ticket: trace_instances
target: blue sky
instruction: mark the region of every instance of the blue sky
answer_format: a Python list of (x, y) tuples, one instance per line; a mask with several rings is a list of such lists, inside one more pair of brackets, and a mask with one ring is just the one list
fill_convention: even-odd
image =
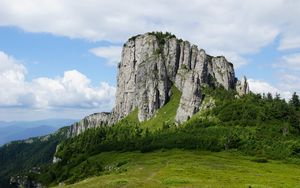
[(81, 39), (71, 39), (67, 37), (56, 36), (48, 33), (30, 33), (16, 27), (0, 27), (0, 49), (10, 55), (21, 61), (23, 65), (25, 65), (29, 73), (26, 79), (31, 80), (38, 77), (55, 77), (63, 74), (67, 70), (71, 70), (76, 69), (90, 78), (93, 84), (101, 83), (99, 81), (105, 81), (113, 85), (115, 84), (116, 71), (115, 67), (109, 66), (105, 64), (106, 60), (103, 58), (97, 57), (88, 50), (101, 46), (113, 45), (107, 41), (93, 42)]
[(298, 20), (299, 16), (300, 2), (295, 0), (264, 0), (257, 2), (247, 0), (243, 1), (227, 0), (223, 1), (211, 0), (191, 1), (187, 4), (184, 0), (149, 1), (141, 0), (118, 1), (114, 0), (107, 1), (83, 0), (74, 1), (68, 0), (28, 0), (24, 1), (10, 0), (0, 0), (0, 88), (0, 120), (32, 120), (54, 118), (81, 118), (91, 113), (103, 111), (110, 111), (113, 106), (117, 71), (116, 65), (121, 59), (121, 51), (122, 45), (130, 36), (151, 31), (170, 31), (178, 37), (189, 41), (206, 50), (207, 53), (214, 55), (223, 55), (234, 64), (237, 77), (246, 75), (250, 83), (250, 89), (257, 93), (269, 92), (273, 94), (280, 93), (283, 98), (288, 99), (294, 91), (300, 93), (300, 24)]

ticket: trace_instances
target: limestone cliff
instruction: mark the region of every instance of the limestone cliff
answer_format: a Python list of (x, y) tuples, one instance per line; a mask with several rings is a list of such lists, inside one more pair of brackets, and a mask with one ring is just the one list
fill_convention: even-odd
[(164, 105), (169, 99), (171, 95), (171, 88), (174, 84), (182, 93), (180, 103), (175, 120), (178, 124), (187, 120), (201, 108), (202, 99), (201, 86), (216, 87), (222, 86), (226, 89), (236, 89), (240, 96), (249, 92), (249, 87), (245, 77), (241, 82), (235, 76), (233, 64), (227, 61), (225, 57), (221, 56), (213, 57), (209, 55), (203, 50), (187, 41), (183, 41), (168, 33), (147, 33), (142, 35), (138, 35), (129, 39), (123, 46), (121, 61), (118, 66), (117, 87), (115, 106), (111, 114), (107, 113), (94, 114), (85, 118), (80, 122), (72, 126), (72, 135), (78, 135), (87, 128), (108, 124), (112, 124), (127, 116), (130, 112), (137, 108), (139, 121), (144, 121), (149, 119), (154, 116), (156, 111)]
[(222, 86), (226, 89), (235, 89), (238, 82), (238, 90), (241, 95), (248, 92), (244, 87), (248, 87), (247, 81), (240, 82), (236, 79), (232, 63), (228, 62), (223, 56), (213, 57), (205, 53), (204, 49), (198, 49), (197, 45), (192, 45), (187, 41), (183, 41), (168, 33), (164, 34), (160, 33), (147, 33), (143, 35), (139, 35), (128, 40), (124, 45), (122, 53), (122, 59), (119, 65), (119, 71), (117, 84), (116, 103), (112, 114), (112, 121), (115, 122), (123, 118), (130, 113), (133, 109), (138, 108), (138, 117), (141, 122), (150, 119), (160, 107), (164, 105), (171, 95), (170, 89), (173, 84), (182, 92), (182, 96), (175, 120), (180, 123), (185, 121), (199, 110), (202, 101), (201, 86)]

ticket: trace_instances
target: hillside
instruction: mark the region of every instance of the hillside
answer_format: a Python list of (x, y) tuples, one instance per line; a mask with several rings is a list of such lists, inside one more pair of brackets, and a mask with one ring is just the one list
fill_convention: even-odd
[[(282, 163), (284, 162), (270, 160), (264, 163), (259, 163), (256, 158), (242, 156), (236, 152), (209, 152), (172, 149), (174, 150), (161, 150), (145, 154), (138, 152), (127, 152), (123, 153), (115, 152), (105, 152), (87, 159), (91, 163), (96, 163), (100, 160), (107, 170), (97, 177), (92, 177), (78, 183), (68, 186), (59, 186), (59, 188), (65, 188), (70, 187), (75, 188), (124, 187), (151, 187), (155, 188), (164, 187), (253, 187), (299, 187), (300, 175), (299, 165)], [(78, 168), (85, 165), (82, 163)]]
[(52, 163), (54, 152), (55, 154), (57, 144), (63, 140), (67, 138), (68, 132), (68, 126), (60, 129), (56, 132), (52, 134), (44, 136), (30, 138), (25, 140), (14, 141), (4, 145), (0, 149), (0, 185), (5, 188), (10, 187), (16, 187), (9, 184), (11, 178), (21, 174), (26, 174), (32, 169), (43, 166), (43, 165)]
[[(50, 185), (55, 185), (63, 181), (68, 184), (76, 182), (91, 176), (107, 174), (107, 168), (101, 159), (96, 162), (90, 162), (91, 157), (110, 151), (126, 152), (139, 151), (147, 155), (154, 151), (162, 149), (166, 151), (170, 149), (179, 148), (190, 150), (219, 152), (222, 151), (234, 152), (238, 151), (239, 155), (247, 155), (257, 159), (260, 162), (267, 162), (270, 160), (280, 160), (282, 164), (288, 161), (299, 164), (300, 147), (299, 128), (299, 112), (294, 108), (293, 103), (289, 104), (277, 97), (273, 98), (264, 97), (259, 95), (249, 94), (239, 98), (235, 98), (232, 92), (222, 89), (204, 89), (207, 98), (206, 103), (214, 99), (216, 107), (199, 112), (185, 123), (180, 126), (176, 126), (173, 122), (163, 121), (159, 118), (165, 114), (172, 114), (172, 108), (164, 108), (170, 106), (176, 106), (179, 102), (179, 96), (174, 95), (168, 103), (157, 114), (153, 119), (145, 122), (139, 122), (137, 116), (137, 111), (134, 111), (118, 123), (112, 126), (106, 126), (88, 130), (78, 136), (62, 142), (58, 148), (56, 155), (61, 161), (44, 169), (44, 173), (37, 177), (40, 181)], [(156, 127), (154, 130), (148, 127)], [(272, 172), (270, 175), (277, 175)]]

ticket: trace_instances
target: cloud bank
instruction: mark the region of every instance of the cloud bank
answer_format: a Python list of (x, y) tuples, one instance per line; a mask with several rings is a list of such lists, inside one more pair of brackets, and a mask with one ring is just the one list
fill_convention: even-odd
[[(215, 0), (192, 0), (188, 3), (184, 0), (154, 0), (150, 1), (144, 0), (130, 0), (126, 1), (108, 0), (79, 0), (75, 1), (69, 0), (28, 0), (24, 1), (14, 0), (1, 0), (0, 5), (0, 26), (16, 26), (30, 32), (46, 32), (56, 35), (65, 36), (73, 38), (81, 38), (93, 41), (106, 40), (114, 42), (123, 42), (129, 37), (136, 34), (154, 30), (170, 31), (182, 38), (189, 40), (210, 52), (214, 55), (221, 53), (229, 57), (229, 60), (239, 60), (241, 55), (255, 52), (275, 39), (275, 37), (280, 36), (280, 45), (278, 49), (283, 50), (300, 47), (300, 27), (298, 19), (300, 16), (300, 1), (292, 0), (264, 0), (258, 1), (246, 0), (242, 1), (228, 0), (221, 1)], [(234, 64), (240, 65), (238, 61)]]
[(106, 59), (108, 65), (111, 65), (115, 66), (121, 61), (121, 57), (122, 47), (118, 46), (102, 46), (104, 47), (99, 47), (91, 49), (90, 50), (91, 53), (99, 57)]
[[(190, 41), (213, 55), (223, 55), (237, 67), (248, 64), (246, 55), (257, 53), (264, 47), (277, 39), (279, 43), (277, 50), (283, 53), (290, 52), (281, 57), (280, 62), (276, 65), (278, 84), (272, 85), (263, 80), (249, 79), (251, 90), (255, 92), (264, 92), (279, 93), (286, 98), (292, 90), (300, 92), (300, 54), (294, 51), (300, 50), (300, 26), (299, 22), (300, 12), (300, 0), (263, 0), (259, 1), (247, 0), (242, 1), (230, 0), (192, 0), (188, 2), (184, 0), (130, 0), (126, 1), (108, 0), (42, 0), (28, 0), (24, 1), (14, 0), (0, 0), (0, 26), (12, 26), (20, 28), (28, 32), (44, 32), (56, 35), (82, 39), (90, 41), (100, 41), (104, 40), (114, 43), (122, 43), (130, 36), (150, 31), (170, 31), (179, 37)], [(89, 79), (76, 70), (66, 71), (63, 76), (56, 78), (38, 78), (31, 81), (26, 81), (26, 68), (18, 61), (2, 52), (0, 56), (0, 86), (6, 89), (1, 92), (0, 106), (31, 106), (48, 108), (57, 106), (82, 107), (102, 106), (104, 102), (112, 100), (106, 97), (113, 93), (114, 88), (105, 83), (103, 83), (96, 87), (91, 86)], [(113, 46), (93, 48), (89, 51), (93, 54), (106, 59), (109, 65), (116, 65), (120, 60), (121, 47)]]
[(50, 78), (42, 77), (36, 78), (31, 81), (27, 81), (26, 78), (27, 70), (19, 61), (1, 51), (0, 52), (0, 86), (1, 90), (0, 95), (0, 107), (22, 107), (40, 109), (67, 108), (94, 108), (111, 109), (114, 101), (115, 87), (111, 86), (105, 82), (100, 83), (100, 85), (95, 87), (91, 85), (91, 81), (83, 74), (76, 70), (69, 70), (64, 72), (64, 75), (56, 78)]
[(271, 96), (276, 96), (276, 94), (280, 94), (280, 97), (284, 99), (289, 100), (291, 98), (292, 94), (292, 93), (286, 90), (283, 90), (278, 88), (274, 86), (273, 86), (267, 82), (259, 80), (252, 79), (248, 79), (249, 85), (249, 89), (253, 92), (259, 94), (257, 93), (264, 94), (270, 93), (273, 95)]

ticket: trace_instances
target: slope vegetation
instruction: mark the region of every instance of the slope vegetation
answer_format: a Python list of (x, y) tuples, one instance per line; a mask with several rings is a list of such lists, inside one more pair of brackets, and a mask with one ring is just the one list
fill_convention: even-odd
[[(174, 119), (175, 114), (173, 106), (178, 105), (180, 93), (176, 93), (176, 88), (173, 88), (174, 92), (169, 101), (163, 108), (159, 110), (154, 119), (141, 123), (137, 122), (137, 109), (123, 120), (112, 126), (105, 126), (94, 129), (90, 129), (76, 137), (63, 141), (60, 145), (56, 154), (61, 160), (61, 161), (44, 169), (43, 173), (37, 176), (38, 180), (48, 185), (55, 185), (62, 182), (69, 184), (75, 183), (86, 178), (97, 175), (101, 176), (107, 172), (107, 167), (101, 159), (90, 161), (90, 157), (100, 155), (106, 152), (135, 152), (148, 153), (162, 149), (167, 150), (176, 148), (200, 151), (210, 151), (214, 152), (227, 151), (237, 151), (241, 154), (255, 157), (260, 162), (266, 162), (269, 160), (274, 160), (289, 161), (295, 163), (299, 163), (300, 149), (300, 137), (299, 110), (292, 102), (288, 103), (278, 97), (249, 94), (242, 97), (235, 97), (235, 91), (230, 91), (220, 88), (203, 88), (205, 105), (209, 106), (194, 116), (188, 121), (180, 126), (176, 125), (170, 120)], [(228, 172), (226, 168), (222, 173)]]
[[(137, 152), (127, 152), (123, 153), (115, 152), (105, 152), (94, 156), (87, 159), (91, 163), (96, 163), (100, 161), (106, 170), (102, 172), (100, 177), (93, 177), (69, 186), (58, 186), (64, 188), (70, 187), (75, 188), (79, 188), (83, 187), (88, 188), (111, 187), (153, 187), (157, 188), (162, 187), (299, 187), (300, 175), (300, 170), (299, 165), (291, 164), (284, 164), (281, 162), (271, 160), (266, 163), (258, 163), (256, 158), (250, 157), (244, 157), (237, 153), (221, 152), (211, 152), (195, 151), (172, 149), (174, 150), (162, 150), (144, 154)], [(84, 163), (81, 163), (75, 170), (83, 169)]]

